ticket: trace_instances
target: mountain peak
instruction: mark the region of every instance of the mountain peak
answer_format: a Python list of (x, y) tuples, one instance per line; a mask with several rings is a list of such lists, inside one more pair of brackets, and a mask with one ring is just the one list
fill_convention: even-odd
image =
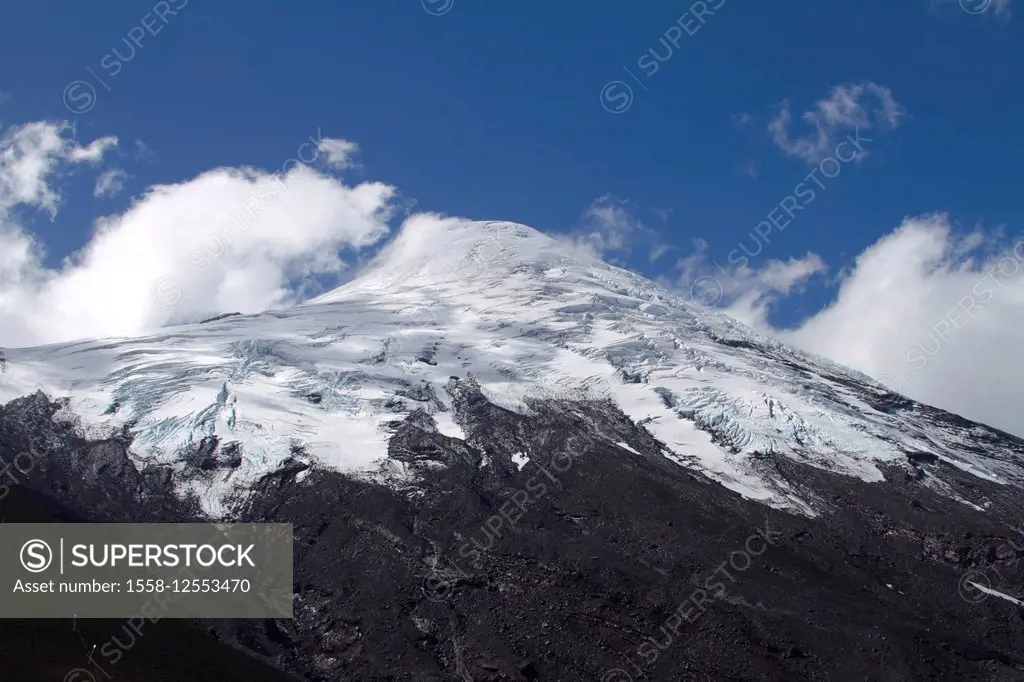
[[(377, 476), (411, 475), (389, 455), (395, 421), (423, 410), (443, 436), (477, 448), (458, 413), (463, 400), (449, 383), (452, 377), (474, 381), (483, 399), (510, 412), (530, 414), (532, 401), (553, 398), (556, 404), (613, 405), (657, 441), (660, 457), (772, 506), (811, 516), (829, 507), (812, 489), (780, 473), (783, 459), (872, 483), (884, 480), (887, 472), (918, 474), (919, 461), (937, 461), (999, 484), (1024, 485), (1023, 443), (976, 425), (961, 425), (896, 397), (852, 371), (790, 349), (717, 312), (700, 309), (640, 276), (605, 263), (573, 245), (514, 222), (473, 222), (424, 216), (413, 218), (355, 280), (302, 306), (172, 329), (153, 337), (10, 351), (0, 382), (0, 396), (18, 397), (42, 387), (51, 395), (70, 395), (85, 424), (104, 433), (130, 426), (138, 456), (179, 468), (198, 458), (227, 473), (206, 480), (189, 472), (182, 480), (214, 516), (237, 489), (300, 457), (331, 469)], [(938, 473), (923, 480), (975, 509), (988, 503), (970, 491), (955, 493)], [(221, 460), (208, 453), (215, 442), (224, 444)], [(982, 449), (969, 444), (980, 439), (991, 443)], [(617, 444), (620, 434), (602, 436)]]
[(459, 282), (468, 283), (481, 278), (490, 281), (500, 280), (516, 269), (525, 267), (534, 272), (553, 265), (583, 265), (591, 267), (602, 263), (589, 254), (567, 242), (560, 241), (526, 225), (505, 221), (471, 221), (423, 215), (407, 220), (401, 231), (352, 282), (309, 302), (313, 304), (331, 302), (355, 291), (405, 285), (424, 286)]

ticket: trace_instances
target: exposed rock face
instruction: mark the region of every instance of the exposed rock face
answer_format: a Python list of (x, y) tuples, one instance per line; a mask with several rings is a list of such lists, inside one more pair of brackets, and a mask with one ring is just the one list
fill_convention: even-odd
[[(744, 498), (664, 457), (659, 443), (609, 401), (536, 400), (525, 415), (492, 404), (471, 379), (455, 378), (447, 384), (453, 411), (466, 439), (445, 436), (426, 412), (397, 415), (387, 453), (401, 475), (392, 480), (348, 475), (297, 459), (262, 477), (229, 513), (236, 520), (293, 522), (295, 529), (295, 616), (294, 620), (206, 622), (222, 638), (290, 673), (313, 680), (810, 680), (1024, 679), (1024, 611), (1011, 601), (978, 591), (971, 582), (1017, 596), (1023, 580), (1024, 541), (1012, 526), (1019, 517), (1020, 501), (1004, 487), (922, 456), (885, 470), (885, 482), (870, 483), (766, 453), (762, 463), (825, 510), (814, 518), (787, 513)], [(38, 393), (0, 407), (0, 457), (11, 466), (3, 481), (21, 496), (27, 489), (84, 519), (106, 521), (178, 520), (203, 516), (196, 501), (181, 493), (180, 471), (133, 461), (130, 432), (119, 439), (86, 441), (59, 402)], [(956, 497), (989, 500), (985, 512), (958, 501)], [(938, 476), (952, 489), (939, 492), (928, 484)], [(26, 631), (45, 628), (45, 623), (25, 623)], [(32, 467), (20, 453), (32, 451)]]
[(3, 459), (0, 486), (22, 485), (54, 498), (84, 518), (97, 521), (115, 521), (129, 518), (138, 522), (175, 520), (194, 517), (199, 510), (194, 501), (180, 498), (171, 468), (138, 461), (130, 454), (131, 435), (128, 431), (118, 438), (92, 441), (84, 438), (75, 416), (67, 413), (65, 400), (50, 401), (42, 392), (6, 404), (0, 412), (0, 455)]

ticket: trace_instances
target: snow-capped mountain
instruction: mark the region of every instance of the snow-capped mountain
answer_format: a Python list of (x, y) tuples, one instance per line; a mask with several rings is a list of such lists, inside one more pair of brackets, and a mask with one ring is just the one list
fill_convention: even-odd
[(98, 340), (5, 351), (0, 361), (0, 487), (0, 511), (7, 520), (47, 514), (102, 522), (222, 519), (293, 524), (294, 549), (293, 620), (208, 622), (216, 641), (231, 643), (302, 680), (516, 680), (778, 680), (1024, 679), (1020, 604), (1024, 599), (1020, 439), (888, 392), (865, 376), (794, 350), (528, 227), (507, 223), (472, 223), (415, 218), (355, 280), (302, 306), (255, 315), (227, 315), (142, 338)]
[[(0, 401), (41, 390), (49, 396), (69, 396), (67, 407), (90, 437), (101, 438), (129, 427), (137, 461), (182, 469), (198, 465), (204, 476), (179, 476), (182, 488), (198, 494), (208, 514), (222, 515), (232, 495), (288, 462), (302, 462), (403, 487), (415, 484), (416, 471), (387, 455), (398, 422), (418, 409), (430, 416), (440, 433), (462, 441), (468, 437), (454, 404), (453, 380), (474, 382), (490, 403), (527, 415), (533, 398), (606, 398), (657, 439), (662, 457), (767, 505), (811, 516), (825, 508), (815, 491), (778, 476), (777, 459), (785, 458), (869, 482), (882, 482), (884, 466), (915, 470), (937, 460), (1004, 487), (1024, 484), (1023, 442), (981, 425), (953, 426), (947, 416), (893, 395), (864, 375), (784, 346), (723, 315), (680, 299), (648, 280), (595, 259), (580, 249), (517, 223), (413, 220), (356, 279), (303, 305), (256, 315), (230, 315), (136, 339), (105, 339), (7, 351), (0, 383)], [(978, 510), (988, 506), (986, 496), (955, 490), (939, 475), (931, 475), (926, 485)]]

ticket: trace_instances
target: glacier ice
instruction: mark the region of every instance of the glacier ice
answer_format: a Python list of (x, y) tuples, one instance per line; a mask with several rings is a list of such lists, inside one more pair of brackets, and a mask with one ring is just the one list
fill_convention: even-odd
[(872, 407), (888, 394), (885, 388), (857, 372), (787, 347), (722, 314), (685, 301), (640, 276), (602, 262), (576, 248), (520, 224), (447, 221), (410, 223), (358, 278), (303, 305), (258, 315), (237, 315), (174, 328), (143, 338), (97, 340), (6, 351), (0, 398), (6, 400), (39, 390), (66, 397), (94, 437), (131, 425), (134, 454), (145, 460), (178, 464), (182, 452), (213, 436), (242, 450), (239, 467), (215, 472), (209, 480), (190, 482), (211, 514), (222, 513), (225, 495), (299, 455), (323, 466), (367, 476), (402, 470), (387, 463), (387, 423), (418, 408), (432, 415), (445, 436), (465, 437), (450, 415), (449, 377), (472, 377), (493, 403), (523, 412), (528, 398), (542, 396), (606, 396), (665, 445), (664, 456), (751, 498), (799, 513), (813, 513), (810, 505), (763, 464), (765, 457), (785, 457), (867, 481), (883, 480), (882, 464), (905, 464), (907, 452), (927, 452), (975, 475), (1004, 484), (1021, 484), (1020, 451), (981, 452), (965, 447), (962, 433), (922, 426), (911, 412)]

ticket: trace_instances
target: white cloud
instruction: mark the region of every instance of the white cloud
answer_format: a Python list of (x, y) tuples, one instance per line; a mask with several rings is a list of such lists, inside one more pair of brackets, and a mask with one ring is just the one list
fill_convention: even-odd
[(97, 179), (94, 188), (93, 196), (99, 198), (104, 198), (113, 196), (119, 193), (124, 187), (124, 182), (128, 177), (127, 173), (119, 169), (111, 169), (101, 174)]
[[(866, 131), (875, 128), (897, 128), (904, 114), (903, 108), (895, 101), (889, 89), (871, 82), (836, 86), (827, 98), (816, 103), (814, 108), (803, 113), (800, 118), (813, 131), (808, 134), (794, 137), (791, 132), (792, 116), (790, 102), (784, 101), (780, 106), (778, 113), (769, 123), (768, 130), (774, 143), (786, 154), (803, 160), (812, 165), (820, 162), (833, 150), (837, 139), (852, 131)], [(858, 152), (859, 159), (865, 157), (867, 152)]]
[(679, 291), (681, 296), (703, 307), (721, 307), (730, 315), (751, 326), (762, 328), (766, 326), (769, 312), (780, 298), (803, 290), (811, 278), (827, 271), (826, 265), (817, 254), (807, 253), (803, 258), (792, 258), (787, 261), (771, 260), (758, 270), (745, 265), (726, 271), (719, 266), (711, 267), (707, 260), (707, 242), (697, 238), (694, 253), (677, 261), (676, 267), (678, 274), (674, 281), (663, 279), (662, 285)]
[(588, 222), (591, 230), (587, 236), (598, 252), (621, 251), (626, 249), (630, 237), (640, 224), (628, 207), (628, 202), (607, 195), (596, 200), (586, 211), (585, 218)]
[(19, 204), (40, 208), (53, 216), (57, 214), (58, 196), (49, 186), (47, 179), (69, 164), (86, 163), (95, 164), (102, 160), (104, 154), (117, 144), (117, 137), (101, 137), (83, 148), (68, 134), (73, 132), (72, 127), (66, 123), (36, 122), (8, 128), (0, 140), (0, 216)]
[(955, 235), (946, 214), (907, 218), (900, 227), (865, 250), (842, 279), (835, 301), (793, 330), (765, 329), (785, 341), (871, 374), (892, 389), (913, 398), (1024, 436), (1024, 382), (1019, 373), (1021, 351), (1024, 347), (1024, 238), (1008, 245), (1000, 234), (974, 232), (964, 236)]
[(732, 120), (734, 124), (740, 127), (748, 126), (753, 124), (755, 120), (753, 116), (746, 112), (741, 112), (733, 115)]
[(323, 160), (326, 165), (332, 168), (340, 170), (352, 166), (352, 157), (359, 149), (358, 144), (337, 138), (319, 138), (317, 142), (317, 151), (323, 155)]
[(33, 123), (7, 133), (0, 151), (0, 346), (21, 346), (87, 337), (122, 336), (144, 333), (161, 325), (222, 312), (252, 312), (296, 302), (316, 289), (318, 277), (337, 278), (346, 266), (338, 252), (367, 247), (387, 235), (394, 187), (372, 182), (349, 186), (300, 164), (280, 175), (254, 169), (216, 168), (179, 183), (151, 187), (124, 212), (98, 219), (89, 243), (55, 268), (45, 267), (41, 244), (17, 222), (16, 208), (34, 207), (56, 214), (61, 195), (54, 183), (67, 164), (95, 161), (110, 145), (106, 137), (83, 148), (69, 138), (69, 125)]
[[(628, 201), (609, 195), (605, 195), (593, 201), (584, 213), (578, 226), (563, 238), (596, 257), (606, 259), (628, 254), (636, 245), (649, 243), (657, 237), (656, 232), (650, 228), (637, 216), (634, 208)], [(662, 249), (656, 257), (654, 252), (664, 248), (653, 244), (650, 258), (654, 260), (664, 254)]]
[(649, 255), (649, 262), (653, 263), (660, 259), (664, 255), (674, 248), (668, 244), (657, 243), (651, 249)]
[(817, 254), (807, 253), (803, 258), (792, 258), (787, 261), (774, 260), (767, 262), (763, 268), (756, 270), (746, 267), (739, 268), (732, 274), (733, 286), (737, 292), (728, 310), (730, 314), (748, 324), (755, 326), (766, 320), (770, 309), (780, 298), (803, 290), (811, 277), (826, 272), (827, 268), (824, 262)]
[(736, 172), (740, 174), (745, 175), (756, 180), (759, 176), (759, 170), (756, 161), (752, 159), (747, 159), (738, 166)]
[(129, 154), (132, 159), (136, 161), (153, 161), (156, 155), (142, 140), (135, 140), (133, 149)]
[(96, 164), (101, 161), (105, 153), (114, 147), (118, 145), (118, 138), (113, 136), (109, 136), (95, 140), (86, 147), (72, 146), (68, 152), (68, 159), (72, 162), (85, 162)]

